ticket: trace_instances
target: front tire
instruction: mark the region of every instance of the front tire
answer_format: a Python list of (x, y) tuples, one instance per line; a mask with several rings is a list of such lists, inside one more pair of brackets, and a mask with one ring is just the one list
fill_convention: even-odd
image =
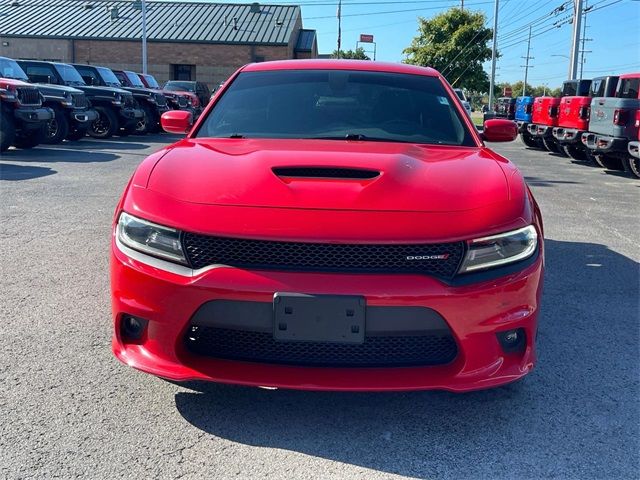
[(137, 123), (133, 123), (119, 128), (117, 135), (121, 137), (126, 137), (135, 133), (136, 133), (136, 131)]
[(50, 144), (59, 144), (66, 138), (69, 132), (69, 122), (63, 110), (57, 107), (53, 107), (54, 112), (55, 114), (53, 119), (48, 122), (45, 138), (43, 143)]
[(15, 126), (12, 118), (7, 111), (2, 110), (0, 114), (0, 152), (6, 151), (10, 146), (14, 144), (15, 140)]
[(48, 122), (38, 128), (33, 130), (29, 130), (25, 136), (21, 135), (16, 135), (14, 143), (14, 147), (21, 149), (29, 149), (33, 148), (38, 145), (44, 143), (47, 134)]
[(87, 132), (91, 137), (99, 139), (107, 139), (117, 133), (118, 129), (118, 119), (116, 113), (109, 107), (96, 106), (95, 109), (98, 113), (98, 117), (95, 121), (91, 123)]
[(632, 156), (628, 155), (623, 162), (623, 166), (625, 171), (633, 177), (636, 178), (640, 178), (640, 159)]
[(87, 128), (86, 127), (82, 127), (80, 128), (76, 128), (71, 130), (67, 135), (66, 139), (69, 141), (77, 141), (81, 139), (86, 136), (87, 132)]
[(136, 122), (135, 134), (140, 135), (144, 135), (148, 133), (153, 133), (157, 124), (156, 115), (152, 108), (145, 104), (140, 106), (144, 113), (144, 117)]

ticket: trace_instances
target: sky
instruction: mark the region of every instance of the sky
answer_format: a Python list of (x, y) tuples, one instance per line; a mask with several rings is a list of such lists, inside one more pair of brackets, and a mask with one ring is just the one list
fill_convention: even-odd
[[(497, 61), (496, 82), (515, 82), (524, 78), (523, 58), (526, 54), (529, 23), (536, 21), (532, 26), (531, 57), (528, 83), (535, 86), (545, 84), (552, 88), (559, 87), (567, 77), (573, 25), (567, 23), (572, 11), (571, 0), (499, 0), (497, 47), (502, 57)], [(413, 0), (405, 1), (383, 0), (342, 0), (342, 49), (354, 49), (360, 33), (373, 34), (377, 45), (376, 60), (399, 62), (404, 58), (403, 52), (417, 32), (418, 16), (429, 18), (454, 6), (460, 6), (460, 0)], [(593, 39), (585, 43), (585, 58), (583, 78), (636, 71), (640, 70), (640, 0), (582, 0), (594, 10), (587, 14), (586, 38)], [(293, 4), (301, 6), (304, 27), (317, 30), (320, 53), (330, 53), (337, 48), (337, 0), (262, 1), (264, 4)], [(464, 0), (465, 8), (485, 13), (488, 26), (493, 27), (494, 0)], [(250, 3), (250, 0), (225, 0), (230, 3)], [(563, 4), (567, 5), (563, 12), (551, 13)], [(490, 72), (490, 62), (486, 62), (485, 71)], [(554, 28), (554, 22), (561, 23)]]

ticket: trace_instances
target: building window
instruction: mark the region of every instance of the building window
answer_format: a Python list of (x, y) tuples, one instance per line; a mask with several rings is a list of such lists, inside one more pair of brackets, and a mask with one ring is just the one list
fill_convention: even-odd
[(191, 81), (195, 80), (195, 65), (176, 64), (172, 65), (173, 75), (173, 80)]

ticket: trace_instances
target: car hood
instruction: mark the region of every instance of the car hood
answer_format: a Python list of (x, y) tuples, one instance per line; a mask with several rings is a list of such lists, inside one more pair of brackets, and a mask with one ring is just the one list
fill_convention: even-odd
[[(215, 205), (347, 210), (440, 212), (470, 210), (509, 200), (511, 196), (506, 174), (499, 163), (509, 163), (485, 148), (414, 145), (399, 143), (313, 140), (211, 139), (185, 139), (167, 151), (149, 172), (146, 188), (185, 202)], [(369, 170), (380, 173), (375, 178), (361, 179), (295, 177), (278, 175), (273, 171), (288, 167), (327, 167)]]
[(75, 86), (73, 87), (83, 91), (88, 95), (104, 95), (113, 96), (114, 93), (118, 93), (122, 95), (131, 95), (131, 93), (127, 91), (120, 88), (103, 86), (94, 86), (85, 85), (81, 86)]
[(58, 96), (64, 96), (65, 93), (80, 94), (84, 92), (76, 88), (67, 86), (49, 84), (45, 83), (34, 83), (33, 85), (37, 87), (44, 95), (48, 94)]
[(156, 90), (144, 87), (131, 87), (125, 86), (121, 88), (133, 94), (142, 95), (148, 95), (153, 93), (157, 93)]
[(21, 87), (34, 87), (31, 84), (20, 80), (8, 78), (0, 78), (0, 88), (6, 88), (10, 86)]

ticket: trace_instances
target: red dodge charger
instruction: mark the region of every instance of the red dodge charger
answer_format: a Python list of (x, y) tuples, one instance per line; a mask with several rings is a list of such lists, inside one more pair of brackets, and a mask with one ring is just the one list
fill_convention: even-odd
[(479, 134), (447, 81), (433, 69), (377, 62), (297, 60), (247, 65), (236, 72), (217, 94), (194, 126), (189, 111), (169, 111), (161, 118), (165, 131), (187, 133), (186, 138), (151, 155), (138, 167), (127, 186), (115, 212), (111, 253), (111, 277), (114, 324), (113, 350), (118, 359), (135, 368), (174, 381), (205, 380), (235, 384), (315, 390), (394, 390), (441, 389), (459, 392), (498, 386), (521, 378), (531, 370), (536, 360), (535, 343), (544, 263), (542, 222), (539, 208), (516, 166), (484, 145), (484, 141), (512, 141), (517, 135), (515, 123), (505, 120), (488, 120)]

